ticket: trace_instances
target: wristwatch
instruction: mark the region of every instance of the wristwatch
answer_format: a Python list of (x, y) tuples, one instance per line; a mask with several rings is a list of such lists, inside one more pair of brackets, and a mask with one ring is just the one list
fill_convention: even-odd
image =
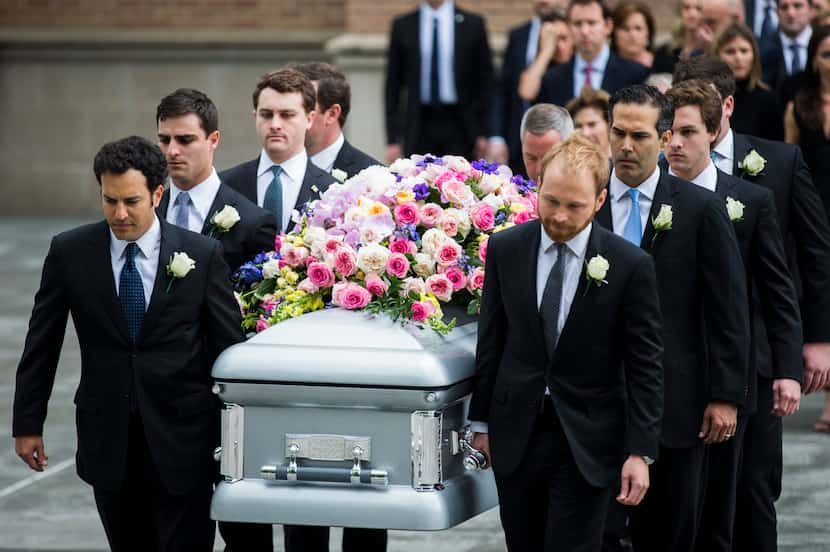
[(652, 457), (644, 455), (640, 455), (648, 466), (652, 465), (655, 461)]

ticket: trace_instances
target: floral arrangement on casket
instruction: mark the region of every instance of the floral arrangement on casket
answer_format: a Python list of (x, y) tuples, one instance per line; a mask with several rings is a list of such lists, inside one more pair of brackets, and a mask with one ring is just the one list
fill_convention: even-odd
[(395, 320), (410, 321), (446, 334), (454, 327), (455, 319), (445, 322), (441, 305), (450, 301), (465, 304), (470, 315), (479, 312), (488, 239), (492, 233), (536, 217), (536, 184), (515, 175), (505, 166), (451, 156), (414, 155), (408, 159), (399, 159), (388, 168), (375, 165), (340, 183), (333, 184), (301, 213), (294, 212), (295, 227), (290, 233), (277, 236), (274, 251), (262, 253), (238, 269), (232, 278), (243, 316), (243, 329), (256, 333), (282, 321), (330, 306), (387, 314)]

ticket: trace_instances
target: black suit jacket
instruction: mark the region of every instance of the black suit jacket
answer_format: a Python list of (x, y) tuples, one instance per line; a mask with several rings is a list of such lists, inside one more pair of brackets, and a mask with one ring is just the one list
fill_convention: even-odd
[[(222, 243), (225, 260), (232, 272), (259, 253), (273, 249), (276, 232), (276, 220), (274, 214), (259, 207), (225, 184), (221, 184), (210, 208), (201, 233), (217, 239)], [(226, 232), (219, 231), (210, 221), (214, 214), (223, 209), (227, 205), (236, 208), (240, 216), (240, 220)], [(156, 212), (160, 218), (166, 219), (170, 198), (169, 187), (164, 193)]]
[[(226, 347), (243, 340), (239, 310), (228, 283), (228, 272), (219, 242), (160, 221), (161, 239), (158, 269), (147, 311), (136, 344), (130, 340), (120, 307), (111, 265), (109, 228), (106, 222), (92, 223), (55, 236), (44, 263), (41, 285), (36, 295), (23, 354), (17, 370), (13, 422), (13, 435), (42, 435), (68, 315), (72, 315), (81, 350), (81, 378), (75, 397), (78, 439), (77, 472), (82, 479), (99, 489), (116, 490), (122, 486), (126, 466), (131, 402), (137, 404), (152, 459), (163, 483), (172, 494), (184, 493), (213, 480), (216, 469), (211, 453), (218, 443), (220, 403), (212, 392), (211, 367), (216, 357)], [(196, 263), (194, 270), (168, 287), (170, 278), (164, 269), (174, 252), (186, 252)]]
[(490, 112), (490, 135), (504, 137), (509, 150), (511, 168), (519, 167), (523, 170), (521, 149), (520, 130), (521, 119), (525, 110), (525, 102), (518, 96), (518, 86), (521, 74), (526, 67), (526, 59), (531, 23), (528, 22), (511, 30), (509, 34), (508, 43), (504, 54), (503, 61)]
[[(556, 105), (563, 106), (573, 97), (574, 81), (573, 73), (575, 62), (573, 58), (570, 62), (549, 69), (543, 77), (540, 91), (535, 103), (551, 103)], [(602, 89), (612, 94), (621, 89), (631, 85), (643, 83), (649, 75), (649, 71), (647, 67), (620, 57), (611, 52), (603, 75)]]
[[(717, 195), (662, 171), (640, 246), (654, 257), (661, 310), (664, 316), (663, 326), (665, 397), (661, 436), (662, 445), (675, 448), (690, 447), (700, 442), (698, 435), (705, 407), (712, 401), (719, 400), (744, 405), (746, 394), (750, 336), (745, 273), (735, 233), (726, 213), (725, 205)], [(656, 233), (652, 223), (663, 204), (671, 206), (673, 213), (672, 229)], [(613, 226), (610, 199), (600, 209), (595, 220), (610, 230)]]
[[(789, 76), (787, 70), (786, 63), (783, 51), (783, 45), (780, 36), (777, 33), (774, 39), (760, 47), (761, 64), (762, 72), (762, 80), (774, 90), (779, 90), (784, 82)], [(802, 60), (803, 64), (807, 60)]]
[[(420, 72), (421, 68), (419, 10), (397, 17), (392, 23), (387, 58), (385, 89), (386, 131), (388, 143), (402, 144), (406, 154), (413, 153), (409, 150), (417, 143), (421, 132)], [(492, 90), (495, 84), (494, 71), (484, 21), (481, 16), (455, 7), (455, 13), (453, 69), (458, 99), (458, 105), (462, 112), (465, 135), (472, 141), (476, 137), (486, 135)]]
[[(734, 157), (733, 174), (773, 191), (775, 198), (777, 220), (787, 248), (789, 268), (798, 289), (805, 342), (830, 342), (830, 246), (830, 231), (822, 202), (812, 181), (809, 170), (798, 147), (786, 143), (770, 141), (734, 132)], [(768, 161), (763, 171), (755, 176), (744, 175), (738, 165), (753, 148)]]
[[(257, 204), (257, 170), (259, 161), (259, 157), (221, 172), (219, 176), (223, 183), (228, 185), (253, 203)], [(310, 201), (315, 199), (329, 187), (335, 180), (330, 174), (317, 167), (309, 159), (307, 163), (303, 182), (296, 202), (293, 208), (298, 209)], [(285, 233), (290, 229), (280, 229)]]
[(601, 253), (611, 265), (603, 285), (588, 284), (584, 268), (553, 358), (547, 357), (536, 295), (537, 259), (542, 230), (537, 220), (492, 235), (488, 247), (485, 284), (479, 319), (475, 384), (468, 419), (487, 422), (494, 470), (501, 475), (513, 473), (523, 457), (546, 386), (550, 389), (557, 413), (580, 471), (591, 484), (606, 488), (619, 480), (619, 469), (629, 453), (656, 457), (662, 401), (660, 314), (653, 261), (635, 247), (594, 223), (586, 251), (586, 261)]
[(747, 284), (750, 296), (750, 316), (752, 343), (748, 377), (749, 392), (746, 406), (747, 411), (755, 410), (757, 375), (762, 375), (767, 378), (789, 378), (801, 381), (802, 366), (801, 355), (802, 335), (801, 322), (795, 288), (788, 270), (783, 240), (776, 220), (773, 194), (769, 190), (719, 171), (716, 192), (725, 203), (728, 197), (740, 201), (744, 206), (742, 218), (733, 222), (744, 265)]
[(384, 164), (353, 146), (346, 140), (343, 144), (335, 159), (333, 168), (344, 171), (349, 177), (353, 176), (369, 166)]

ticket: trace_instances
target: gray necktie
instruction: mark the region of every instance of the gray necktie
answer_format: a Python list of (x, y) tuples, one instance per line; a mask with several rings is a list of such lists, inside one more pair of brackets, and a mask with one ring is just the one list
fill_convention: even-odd
[(273, 173), (273, 178), (266, 190), (263, 202), (263, 208), (275, 214), (277, 222), (277, 230), (278, 234), (282, 230), (283, 200), (282, 184), (280, 176), (283, 171), (281, 165), (273, 165), (269, 170)]
[(550, 360), (553, 356), (559, 336), (558, 322), (561, 306), (567, 249), (566, 244), (562, 243), (555, 244), (557, 257), (547, 279), (540, 308), (540, 314), (542, 318), (545, 341), (545, 347)]
[(189, 229), (189, 218), (190, 208), (192, 205), (192, 200), (190, 197), (188, 192), (180, 192), (177, 196), (174, 204), (178, 209), (176, 214), (175, 225), (185, 229)]

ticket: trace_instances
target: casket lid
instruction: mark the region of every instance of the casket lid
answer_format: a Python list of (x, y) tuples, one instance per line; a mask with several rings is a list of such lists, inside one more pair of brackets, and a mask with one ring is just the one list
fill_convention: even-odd
[[(332, 308), (307, 314), (274, 326), (241, 343), (227, 349), (217, 360), (213, 368), (213, 378), (223, 381), (266, 382), (298, 384), (406, 388), (445, 388), (472, 377), (474, 370), (476, 322), (459, 317), (460, 324), (445, 337), (429, 329), (422, 329), (413, 324), (400, 324), (383, 315), (378, 316), (336, 308)], [(453, 313), (448, 311), (446, 318), (452, 318)]]

